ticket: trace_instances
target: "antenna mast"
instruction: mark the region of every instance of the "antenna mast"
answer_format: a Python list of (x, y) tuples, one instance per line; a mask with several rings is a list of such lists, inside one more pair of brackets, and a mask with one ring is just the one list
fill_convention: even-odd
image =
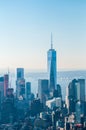
[(52, 35), (52, 31), (51, 33), (51, 49), (53, 49), (53, 44)]

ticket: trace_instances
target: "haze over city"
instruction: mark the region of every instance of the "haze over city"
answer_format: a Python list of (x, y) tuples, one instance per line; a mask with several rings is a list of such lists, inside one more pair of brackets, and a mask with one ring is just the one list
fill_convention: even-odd
[(86, 1), (84, 0), (71, 0), (73, 1), (65, 0), (46, 0), (31, 0), (33, 1), (27, 0), (1, 0), (0, 3), (0, 68), (6, 69), (7, 67), (14, 68), (19, 67), (23, 67), (28, 69), (32, 69), (36, 70), (41, 69), (46, 70), (47, 66), (47, 56), (46, 51), (50, 48), (51, 40), (51, 31), (53, 35), (53, 40), (54, 48), (56, 49), (57, 53), (57, 57), (58, 69), (61, 70), (66, 69), (64, 70), (79, 69), (86, 69), (86, 49), (85, 51), (86, 45), (86, 16), (85, 18), (86, 12)]

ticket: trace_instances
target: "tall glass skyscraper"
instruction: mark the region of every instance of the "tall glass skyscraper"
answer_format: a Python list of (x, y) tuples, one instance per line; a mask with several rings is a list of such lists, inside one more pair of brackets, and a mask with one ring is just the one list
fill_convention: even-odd
[(16, 86), (16, 90), (17, 98), (21, 97), (24, 98), (25, 98), (25, 85), (24, 72), (24, 68), (17, 68), (17, 75)]
[(51, 48), (48, 50), (47, 55), (48, 60), (47, 58), (48, 62), (48, 71), (49, 85), (49, 89), (50, 91), (54, 91), (56, 88), (57, 80), (57, 76), (56, 72), (57, 74), (56, 63), (56, 52), (54, 48), (53, 50), (52, 38), (52, 34), (51, 36)]
[(17, 79), (23, 79), (24, 77), (24, 68), (17, 68)]

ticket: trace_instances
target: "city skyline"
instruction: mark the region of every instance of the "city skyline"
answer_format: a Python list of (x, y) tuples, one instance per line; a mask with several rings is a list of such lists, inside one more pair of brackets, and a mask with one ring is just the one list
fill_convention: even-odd
[(50, 48), (51, 40), (51, 31), (53, 35), (53, 41), (54, 47), (57, 52), (57, 65), (58, 70), (71, 70), (71, 69), (75, 70), (86, 69), (86, 64), (85, 60), (86, 50), (85, 52), (86, 45), (86, 41), (85, 37), (86, 33), (86, 20), (85, 16), (86, 12), (86, 1), (84, 0), (69, 1), (67, 0), (63, 1), (56, 0), (52, 1), (52, 0), (43, 1), (35, 0), (31, 1), (25, 0), (26, 1), (20, 0), (16, 1), (18, 0), (13, 1), (9, 0), (8, 1), (4, 0), (0, 2), (0, 68), (13, 68), (22, 67), (31, 70), (36, 70), (40, 69), (43, 70), (47, 70), (47, 56), (46, 51)]

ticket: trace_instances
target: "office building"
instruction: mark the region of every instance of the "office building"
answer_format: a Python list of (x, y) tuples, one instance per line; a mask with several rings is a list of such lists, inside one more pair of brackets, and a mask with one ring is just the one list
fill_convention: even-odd
[(4, 98), (4, 77), (0, 77), (0, 105), (3, 100)]
[[(81, 95), (77, 93), (81, 93), (78, 91), (80, 91), (80, 87), (78, 82), (75, 78), (73, 81), (72, 79), (72, 83), (71, 81), (68, 86), (68, 90), (67, 94), (68, 94), (66, 98), (66, 102), (67, 101), (69, 101), (65, 103), (69, 106), (67, 106), (69, 114), (70, 113), (75, 112), (76, 101), (79, 100), (80, 96)], [(67, 99), (68, 97), (68, 100)]]
[(82, 109), (82, 105), (80, 101), (79, 100), (76, 104), (76, 123), (79, 124), (81, 123), (81, 115), (83, 110)]
[(49, 92), (48, 91), (48, 80), (46, 79), (39, 79), (38, 82), (38, 96), (40, 100), (44, 105), (46, 101), (46, 99), (48, 99)]
[(85, 79), (78, 79), (78, 81), (80, 85), (80, 99), (83, 103), (85, 100)]
[(17, 81), (17, 90), (16, 88), (17, 94), (17, 98), (19, 98), (20, 100), (20, 98), (24, 99), (25, 97), (25, 80), (24, 79), (20, 79), (18, 80)]
[(68, 94), (66, 97), (66, 102), (67, 100), (66, 104), (68, 105), (67, 108), (68, 108), (70, 113), (73, 112), (75, 112), (76, 103), (79, 101), (81, 102), (82, 105), (83, 103), (83, 111), (84, 109), (85, 95), (85, 80), (83, 79), (77, 79), (79, 80), (73, 79), (75, 80), (71, 80), (73, 81), (69, 83), (71, 84), (68, 85), (68, 90), (67, 94)]
[(54, 89), (53, 97), (61, 97), (62, 98), (61, 86), (58, 84), (57, 84), (56, 88), (57, 87), (55, 91)]
[(30, 99), (31, 95), (31, 83), (30, 82), (26, 82), (26, 98), (27, 100)]
[(25, 97), (25, 84), (24, 73), (24, 69), (22, 68), (17, 68), (17, 75), (16, 88), (16, 92), (17, 98), (22, 99), (26, 98)]
[(20, 79), (24, 79), (24, 68), (17, 68), (17, 80)]
[(4, 95), (6, 98), (6, 92), (9, 87), (9, 76), (10, 75), (6, 74), (4, 76)]
[(54, 48), (53, 50), (52, 37), (51, 35), (51, 48), (48, 50), (47, 55), (48, 60), (47, 58), (48, 62), (48, 71), (49, 85), (49, 89), (52, 93), (56, 88), (57, 80), (57, 71), (56, 67), (57, 69), (56, 64), (56, 52)]

